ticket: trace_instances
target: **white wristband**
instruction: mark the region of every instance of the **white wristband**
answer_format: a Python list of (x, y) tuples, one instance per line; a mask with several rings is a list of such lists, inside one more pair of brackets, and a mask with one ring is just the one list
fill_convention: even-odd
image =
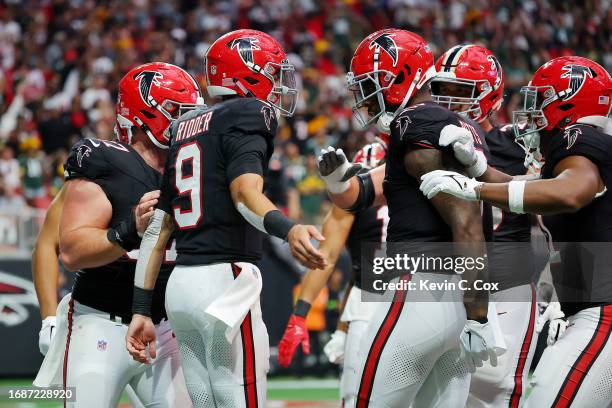
[(483, 152), (476, 152), (476, 161), (470, 166), (466, 170), (468, 175), (473, 178), (478, 178), (482, 176), (486, 171), (488, 167), (488, 163), (485, 156)]
[(509, 182), (508, 187), (508, 203), (510, 211), (514, 213), (523, 214), (524, 212), (524, 198), (525, 180), (514, 180)]

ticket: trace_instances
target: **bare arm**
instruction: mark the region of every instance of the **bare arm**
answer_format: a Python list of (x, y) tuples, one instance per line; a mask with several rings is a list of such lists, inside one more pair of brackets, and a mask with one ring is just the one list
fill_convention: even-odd
[(302, 282), (298, 298), (312, 304), (326, 284), (335, 267), (336, 262), (345, 244), (354, 221), (354, 215), (347, 212), (334, 205), (326, 217), (323, 224), (322, 232), (326, 239), (321, 244), (319, 249), (323, 255), (327, 257), (328, 262), (328, 266), (322, 269), (310, 269), (306, 274)]
[[(263, 179), (259, 174), (251, 173), (245, 173), (235, 178), (230, 184), (230, 191), (234, 202), (241, 214), (253, 225), (257, 228), (263, 231), (268, 232), (264, 227), (264, 220), (267, 214), (273, 211), (278, 211), (277, 207), (263, 194)], [(326, 260), (319, 250), (312, 246), (310, 239), (314, 238), (320, 241), (324, 240), (323, 236), (312, 226), (297, 224), (290, 228), (286, 237), (294, 257), (305, 266), (311, 268), (326, 267)]]
[(107, 264), (121, 257), (126, 251), (118, 245), (111, 243), (107, 238), (107, 231), (112, 215), (112, 206), (101, 187), (90, 181), (83, 179), (75, 179), (67, 182), (64, 188), (65, 192), (64, 204), (60, 222), (60, 258), (64, 266), (70, 271), (74, 271), (78, 269), (95, 267)]
[[(346, 209), (350, 208), (357, 200), (359, 193), (359, 184), (355, 176), (349, 180), (350, 186), (346, 191), (338, 194), (329, 193), (330, 198), (334, 204), (341, 208)], [(375, 198), (373, 206), (385, 204), (386, 200), (383, 193), (383, 183), (385, 175), (386, 164), (384, 164), (371, 170), (369, 173), (371, 177), (375, 192)]]
[[(485, 257), (485, 240), (482, 225), (482, 217), (479, 203), (462, 200), (447, 194), (439, 194), (430, 200), (438, 212), (452, 231), (453, 242), (464, 243), (461, 248), (465, 256), (474, 257)], [(419, 180), (422, 175), (433, 170), (457, 170), (461, 166), (441, 151), (433, 149), (419, 149), (410, 151), (404, 157), (404, 163), (407, 173)], [(482, 320), (486, 318), (488, 305), (488, 293), (484, 291), (467, 291), (464, 300), (469, 319)], [(464, 278), (471, 282), (478, 278), (474, 273), (465, 272)]]
[(62, 188), (52, 202), (47, 211), (32, 254), (32, 265), (33, 279), (40, 307), (41, 318), (44, 319), (49, 316), (55, 316), (58, 303), (57, 294), (59, 275), (59, 226), (65, 194), (65, 188)]
[(511, 176), (501, 171), (494, 168), (495, 167), (488, 166), (484, 174), (477, 179), (480, 181), (491, 183), (503, 183), (508, 182), (513, 180), (513, 176)]
[[(523, 200), (525, 212), (546, 215), (575, 212), (587, 205), (593, 200), (598, 192), (603, 190), (604, 185), (596, 165), (587, 158), (580, 156), (570, 156), (560, 161), (554, 169), (555, 179), (527, 181), (525, 185)], [(509, 210), (508, 199), (508, 183), (484, 183), (480, 189), (480, 198), (494, 205)]]

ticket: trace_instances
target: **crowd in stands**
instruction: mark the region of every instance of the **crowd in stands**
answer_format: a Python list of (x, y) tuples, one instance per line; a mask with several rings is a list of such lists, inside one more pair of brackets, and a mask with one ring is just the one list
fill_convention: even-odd
[(271, 177), (276, 178), (269, 192), (276, 202), (286, 207), (291, 216), (317, 223), (328, 207), (323, 184), (317, 174), (315, 156), (326, 145), (342, 145), (349, 153), (375, 137), (375, 131), (361, 129), (351, 116), (350, 99), (345, 87), (345, 76), (354, 47), (369, 33), (385, 27), (403, 28), (417, 32), (429, 41), (435, 55), (460, 42), (483, 43), (499, 57), (506, 74), (506, 104), (496, 120), (507, 123), (517, 102), (517, 91), (542, 62), (560, 55), (576, 54), (595, 59), (610, 71), (612, 67), (612, 10), (609, 0), (572, 2), (557, 0), (177, 0), (6, 0), (0, 4), (0, 210), (5, 206), (20, 207), (24, 205), (45, 208), (63, 183), (62, 165), (71, 144), (83, 137), (113, 138), (114, 104), (118, 80), (131, 67), (147, 61), (165, 61), (184, 67), (204, 86), (202, 57), (210, 44), (223, 33), (240, 28), (252, 28), (264, 31), (280, 39), (299, 75), (300, 101), (295, 117), (283, 122), (277, 137), (275, 154), (271, 162)]

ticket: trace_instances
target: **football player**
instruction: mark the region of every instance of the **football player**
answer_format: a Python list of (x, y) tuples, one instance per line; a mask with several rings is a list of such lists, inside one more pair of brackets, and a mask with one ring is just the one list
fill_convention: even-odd
[[(322, 232), (326, 239), (319, 248), (327, 257), (329, 263), (326, 269), (312, 269), (307, 272), (302, 282), (298, 301), (303, 305), (295, 309), (302, 309), (302, 314), (292, 314), (279, 346), (279, 361), (282, 366), (288, 366), (300, 342), (305, 350), (309, 350), (309, 338), (305, 323), (305, 319), (310, 306), (327, 283), (342, 249), (346, 243), (352, 262), (352, 275), (345, 299), (338, 330), (332, 335), (332, 339), (323, 349), (333, 363), (343, 362), (343, 369), (340, 384), (340, 392), (343, 406), (353, 406), (354, 402), (349, 399), (358, 385), (357, 372), (359, 368), (358, 353), (359, 345), (367, 327), (374, 309), (379, 304), (374, 302), (362, 302), (361, 290), (371, 290), (371, 286), (362, 286), (362, 248), (369, 252), (366, 257), (373, 258), (376, 244), (385, 241), (388, 222), (388, 207), (384, 205), (373, 206), (356, 213), (350, 213), (334, 205), (325, 219)], [(361, 165), (364, 170), (377, 167), (384, 159), (387, 147), (378, 141), (363, 147), (355, 154), (353, 162)], [(363, 242), (371, 245), (362, 246)]]
[[(499, 284), (499, 290), (492, 291), (490, 299), (494, 301), (507, 349), (506, 353), (498, 359), (497, 368), (486, 363), (472, 375), (468, 405), (472, 407), (503, 406), (518, 407), (527, 385), (528, 372), (537, 342), (535, 324), (537, 316), (531, 238), (531, 215), (514, 213), (494, 207), (500, 221), (495, 226), (493, 236), (496, 243), (512, 243), (493, 245), (494, 252), (489, 254), (490, 263), (489, 276), (490, 280)], [(488, 163), (493, 167), (511, 176), (526, 174), (525, 153), (515, 139), (512, 125), (494, 126), (490, 117), (501, 105), (503, 100), (504, 78), (502, 67), (495, 56), (485, 47), (472, 44), (463, 44), (451, 48), (442, 55), (436, 63), (437, 74), (430, 84), (434, 101), (479, 123), (485, 132), (490, 154)], [(442, 134), (440, 145), (448, 145), (447, 134)]]
[(609, 381), (609, 371), (612, 366), (612, 344), (609, 339), (612, 328), (612, 296), (611, 252), (605, 243), (612, 241), (612, 198), (607, 189), (612, 183), (612, 123), (609, 116), (612, 106), (612, 79), (603, 67), (586, 58), (570, 56), (553, 59), (538, 69), (529, 84), (521, 90), (524, 96), (523, 110), (513, 112), (515, 127), (524, 126), (523, 133), (516, 132), (521, 139), (526, 134), (537, 135), (545, 161), (539, 181), (514, 180), (508, 183), (484, 183), (453, 172), (432, 172), (422, 178), (421, 190), (431, 198), (443, 192), (468, 200), (483, 200), (515, 213), (532, 213), (544, 215), (544, 222), (560, 252), (561, 267), (553, 271), (553, 280), (563, 313), (568, 316), (569, 324), (563, 336), (552, 346), (546, 349), (533, 375), (533, 389), (525, 405), (530, 407), (607, 406), (612, 403), (612, 385)]
[[(389, 29), (370, 34), (358, 47), (351, 62), (351, 71), (348, 75), (349, 88), (355, 93), (356, 101), (354, 111), (363, 124), (377, 123), (379, 129), (391, 132), (386, 166), (351, 178), (354, 171), (342, 152), (329, 148), (320, 157), (320, 169), (335, 204), (352, 211), (359, 211), (386, 198), (390, 218), (386, 242), (463, 242), (470, 256), (483, 256), (484, 235), (480, 206), (465, 206), (448, 195), (432, 201), (419, 199), (417, 190), (419, 177), (433, 168), (456, 167), (452, 153), (439, 144), (440, 132), (468, 130), (479, 147), (484, 148), (484, 135), (477, 124), (434, 103), (426, 85), (435, 74), (433, 55), (424, 40), (417, 35), (403, 30)], [(356, 406), (408, 406), (413, 402), (426, 405), (464, 406), (469, 388), (469, 366), (490, 358), (495, 366), (494, 336), (487, 321), (487, 293), (479, 290), (465, 295), (465, 308), (462, 294), (451, 291), (444, 294), (449, 297), (447, 301), (424, 300), (430, 295), (421, 293), (419, 302), (405, 290), (397, 290), (390, 307), (377, 309), (362, 343), (360, 378), (356, 398)], [(423, 279), (442, 280), (449, 275), (417, 273), (412, 278), (418, 288)], [(407, 282), (411, 275), (403, 275), (399, 282)], [(461, 346), (466, 360), (459, 359)], [(387, 256), (395, 256), (387, 248)], [(382, 193), (384, 176), (384, 198)]]
[(58, 323), (56, 338), (40, 370), (38, 380), (52, 377), (58, 353), (63, 361), (61, 372), (64, 387), (74, 387), (77, 397), (69, 406), (96, 407), (116, 407), (124, 387), (130, 384), (144, 405), (191, 406), (183, 379), (177, 343), (167, 320), (164, 305), (165, 285), (173, 266), (173, 256), (170, 250), (154, 295), (153, 308), (154, 330), (158, 331), (160, 358), (149, 368), (133, 360), (123, 346), (128, 324), (130, 320), (136, 255), (133, 251), (140, 246), (140, 234), (157, 201), (168, 142), (163, 130), (185, 109), (192, 109), (201, 99), (198, 86), (190, 75), (175, 65), (151, 62), (132, 69), (120, 80), (117, 106), (116, 141), (85, 139), (74, 145), (65, 164), (66, 182), (59, 228), (60, 259), (67, 270), (78, 271), (63, 324)]
[(207, 50), (205, 61), (208, 95), (221, 100), (210, 108), (194, 110), (179, 118), (169, 129), (171, 143), (159, 205), (144, 235), (136, 273), (133, 318), (127, 338), (127, 348), (138, 361), (148, 361), (147, 350), (153, 358), (157, 354), (150, 306), (164, 248), (173, 230), (177, 240), (177, 265), (168, 283), (166, 301), (168, 314), (179, 343), (188, 391), (194, 404), (199, 407), (221, 406), (252, 407), (265, 405), (269, 351), (268, 336), (262, 317), (259, 299), (262, 285), (261, 274), (255, 264), (261, 257), (262, 232), (287, 240), (293, 256), (309, 268), (326, 267), (325, 257), (309, 243), (311, 239), (324, 240), (313, 226), (300, 225), (285, 217), (263, 193), (263, 176), (267, 169), (277, 128), (277, 111), (286, 116), (293, 115), (297, 98), (293, 68), (279, 43), (269, 35), (255, 30), (238, 30), (221, 36)]

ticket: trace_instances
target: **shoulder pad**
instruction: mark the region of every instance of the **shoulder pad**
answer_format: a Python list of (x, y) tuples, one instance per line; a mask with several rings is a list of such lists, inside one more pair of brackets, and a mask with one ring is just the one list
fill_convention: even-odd
[(229, 102), (227, 107), (230, 111), (232, 122), (229, 127), (248, 134), (256, 133), (268, 137), (274, 137), (278, 126), (275, 107), (266, 102), (256, 98), (238, 98)]
[(596, 164), (608, 163), (612, 162), (612, 137), (589, 125), (577, 124), (565, 128), (560, 134), (556, 135), (550, 145), (548, 155), (553, 162), (556, 163), (566, 157), (576, 155), (584, 156), (590, 159)]
[(112, 160), (113, 155), (124, 153), (129, 153), (129, 149), (124, 145), (115, 141), (106, 141), (95, 139), (83, 139), (72, 146), (71, 150), (64, 166), (65, 177), (67, 180), (75, 178), (87, 178), (93, 180), (107, 175), (111, 170), (109, 160)]
[(391, 138), (402, 143), (411, 144), (428, 148), (440, 148), (439, 143), (439, 134), (443, 127), (449, 124), (460, 125), (459, 121), (453, 113), (433, 103), (422, 103), (404, 109), (394, 120), (391, 125)]

